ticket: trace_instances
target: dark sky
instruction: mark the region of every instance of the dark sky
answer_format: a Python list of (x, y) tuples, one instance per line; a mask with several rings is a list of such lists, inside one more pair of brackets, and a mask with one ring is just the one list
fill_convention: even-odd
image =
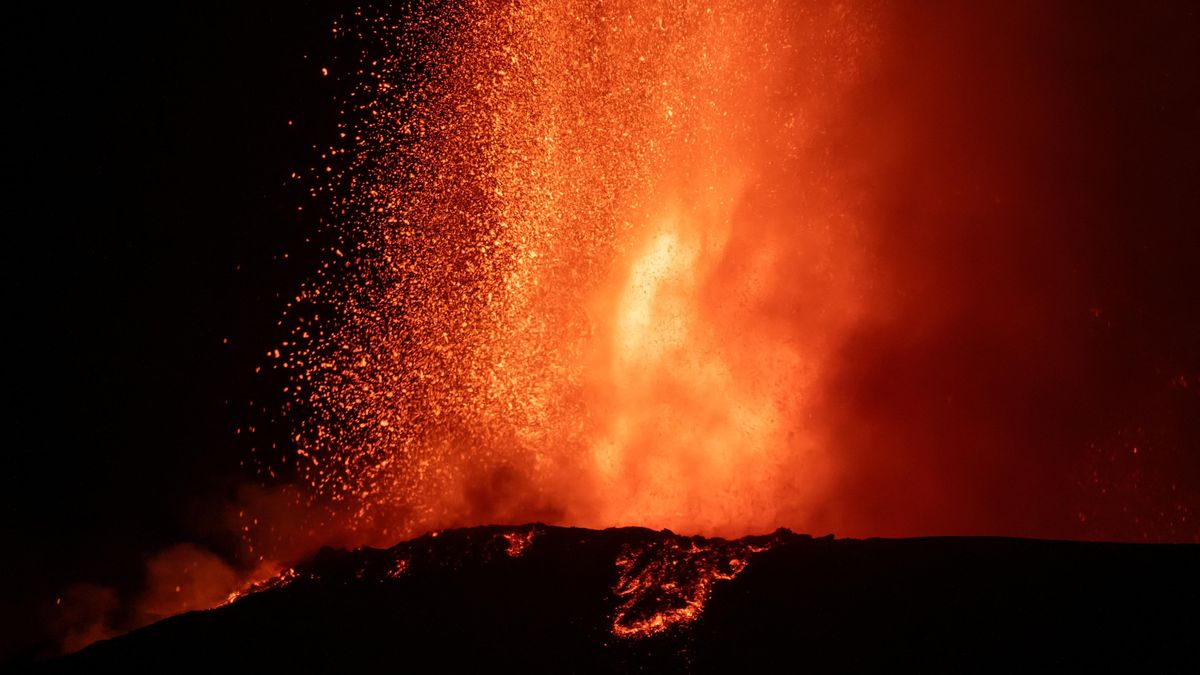
[(262, 352), (275, 341), (283, 300), (310, 270), (303, 239), (314, 235), (316, 210), (297, 211), (307, 200), (301, 189), (284, 187), (289, 175), (313, 163), (312, 147), (334, 133), (334, 97), (316, 62), (333, 47), (327, 33), (335, 12), (306, 3), (287, 3), (287, 11), (254, 3), (210, 3), (143, 12), (110, 10), (27, 9), (8, 16), (4, 28), (8, 131), (4, 137), (8, 243), (3, 288), (10, 346), (3, 508), (4, 643), (26, 644), (33, 621), (15, 608), (43, 610), (69, 580), (136, 587), (144, 553), (178, 541), (205, 540), (218, 548), (232, 545), (225, 534), (211, 532), (211, 512), (245, 477), (237, 466), (247, 449), (233, 431), (254, 421), (247, 403), (273, 387), (253, 375)]
[[(37, 649), (58, 588), (82, 581), (136, 590), (146, 553), (183, 541), (198, 541), (219, 552), (236, 544), (210, 517), (251, 476), (238, 465), (248, 449), (234, 429), (266, 422), (247, 402), (278, 406), (276, 383), (254, 375), (254, 367), (283, 334), (276, 326), (286, 299), (315, 265), (318, 207), (296, 210), (309, 202), (304, 186), (287, 184), (292, 171), (306, 171), (335, 133), (335, 83), (319, 74), (336, 47), (328, 33), (337, 10), (302, 2), (266, 9), (257, 2), (133, 13), (26, 9), (9, 15), (4, 28), (7, 128), (4, 136), (7, 252), (4, 277), (9, 383), (3, 479), (4, 605), (0, 658)], [(1072, 250), (1072, 298), (1094, 298), (1095, 312), (1061, 328), (1084, 352), (1090, 419), (1069, 424), (1098, 428), (1097, 469), (1121, 497), (1093, 503), (1099, 536), (1137, 540), (1162, 506), (1200, 495), (1200, 103), (1197, 9), (1189, 3), (1083, 3), (1031, 28), (997, 23), (983, 69), (1036, 78), (1070, 104), (1069, 126), (1025, 141), (1044, 144), (1057, 152), (1034, 197), (1061, 205), (1038, 211), (1075, 220), (1039, 223)], [(965, 114), (947, 116), (950, 137), (963, 141), (1006, 119), (995, 111), (978, 119), (968, 114), (979, 101), (954, 101), (953, 82), (897, 72), (905, 86), (931, 86), (930, 100)], [(921, 365), (957, 362), (954, 335), (896, 359), (877, 349), (878, 367), (959, 377), (951, 368)], [(986, 241), (929, 240), (930, 255), (971, 254), (961, 264), (987, 264)], [(852, 371), (845, 379), (856, 404), (903, 407), (903, 397), (860, 388)], [(912, 35), (933, 35), (990, 25), (967, 16), (933, 27), (918, 13)], [(1151, 537), (1194, 541), (1196, 524), (1177, 523)], [(1133, 466), (1132, 447), (1152, 447), (1161, 455), (1151, 464)], [(944, 156), (946, 175), (971, 151), (959, 144)], [(958, 58), (914, 39), (905, 49), (931, 49), (924, 60)], [(987, 391), (968, 392), (969, 404), (986, 407)], [(924, 268), (915, 263), (894, 272), (920, 276)], [(869, 502), (870, 480), (863, 481), (860, 498)], [(1174, 483), (1184, 496), (1164, 496)]]

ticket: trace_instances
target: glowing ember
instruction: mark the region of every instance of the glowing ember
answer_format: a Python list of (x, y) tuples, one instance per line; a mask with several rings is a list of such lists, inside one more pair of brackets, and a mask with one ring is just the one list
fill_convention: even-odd
[(535, 537), (538, 533), (536, 528), (532, 528), (522, 531), (507, 532), (502, 535), (507, 544), (505, 551), (509, 557), (520, 557), (532, 543)]
[(294, 568), (288, 568), (275, 575), (263, 580), (251, 582), (241, 589), (233, 592), (222, 602), (216, 606), (225, 606), (247, 596), (264, 591), (285, 586), (295, 581), (300, 576)]
[(335, 31), (368, 45), (346, 113), (347, 147), (329, 149), (331, 189), (343, 195), (335, 215), (340, 235), (320, 276), (297, 296), (295, 329), (277, 365), (292, 372), (298, 470), (313, 489), (310, 502), (339, 512), (364, 541), (384, 541), (428, 529), (484, 522), (566, 522), (591, 526), (631, 523), (704, 532), (742, 533), (800, 519), (826, 486), (826, 461), (817, 450), (808, 395), (835, 337), (859, 314), (852, 204), (839, 194), (839, 172), (816, 140), (853, 80), (870, 35), (868, 16), (833, 5), (796, 10), (785, 3), (570, 2), (561, 0), (480, 7), (455, 1), (395, 18), (358, 13)]
[(397, 560), (392, 570), (387, 574), (388, 578), (397, 579), (404, 575), (404, 573), (408, 570), (409, 564), (408, 559), (401, 559)]

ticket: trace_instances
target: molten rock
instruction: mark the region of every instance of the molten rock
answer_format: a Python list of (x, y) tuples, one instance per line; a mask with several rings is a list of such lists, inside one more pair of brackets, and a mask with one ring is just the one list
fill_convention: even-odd
[(1200, 546), (1109, 544), (990, 538), (952, 538), (839, 540), (798, 535), (786, 530), (730, 541), (633, 528), (597, 530), (530, 525), (517, 527), (491, 526), (432, 533), (387, 549), (330, 550), (214, 610), (188, 613), (95, 645), (46, 666), (52, 672), (180, 671), (347, 672), (361, 668), (434, 666), (439, 670), (489, 669), (563, 672), (756, 670), (787, 662), (824, 672), (914, 665), (963, 669), (1036, 668), (1052, 664), (1138, 670), (1200, 666), (1194, 640), (1200, 621), (1179, 609), (1200, 604)]

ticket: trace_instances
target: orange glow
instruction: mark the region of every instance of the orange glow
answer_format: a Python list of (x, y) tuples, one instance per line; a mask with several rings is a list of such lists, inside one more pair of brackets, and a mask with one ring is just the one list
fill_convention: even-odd
[(282, 366), (294, 372), (298, 406), (310, 411), (298, 429), (297, 466), (312, 489), (311, 503), (336, 511), (365, 542), (382, 543), (429, 529), (479, 523), (540, 521), (595, 526), (631, 524), (731, 535), (799, 524), (828, 487), (830, 467), (813, 424), (814, 397), (828, 353), (861, 313), (861, 264), (852, 197), (821, 139), (871, 51), (870, 13), (840, 5), (793, 7), (786, 3), (558, 2), (472, 3), (406, 18), (403, 30), (387, 17), (356, 16), (356, 39), (392, 50), (370, 58), (356, 77), (352, 159), (338, 224), (344, 234), (323, 272), (298, 298), (338, 313), (325, 331), (301, 321)]
[(732, 579), (744, 570), (752, 556), (769, 548), (737, 541), (667, 538), (642, 547), (626, 547), (616, 560), (619, 577), (614, 593), (620, 602), (613, 621), (612, 631), (615, 636), (625, 638), (646, 638), (690, 623), (699, 618), (717, 582)]
[[(234, 510), (245, 549), (232, 567), (205, 550), (170, 549), (152, 558), (134, 624), (237, 599), (322, 547), (388, 546), (423, 533), (475, 525), (541, 523), (599, 528), (629, 525), (729, 538), (784, 528), (843, 536), (1002, 535), (1199, 542), (1195, 485), (1191, 448), (1194, 362), (1159, 361), (1137, 328), (1150, 286), (1123, 287), (1144, 264), (1114, 265), (1127, 240), (1103, 233), (1125, 215), (1111, 205), (1154, 202), (1117, 189), (1134, 171), (1122, 161), (1137, 137), (1112, 101), (1101, 68), (1079, 68), (1123, 55), (1071, 6), (763, 0), (448, 0), (353, 12), (332, 31), (356, 57), (306, 65), (306, 72), (343, 91), (336, 139), (308, 168), (314, 205), (326, 206), (323, 259), (303, 288), (289, 290), (281, 345), (261, 345), (262, 369), (283, 372), (285, 441), (254, 451), (263, 486), (245, 486)], [(735, 578), (755, 552), (708, 539), (624, 552), (617, 562), (615, 636), (646, 637), (696, 619), (718, 582)], [(493, 536), (491, 551), (502, 559), (527, 557), (540, 532), (534, 527)], [(79, 620), (67, 644), (84, 644), (117, 629)], [(112, 593), (83, 589), (76, 605), (112, 614)], [(1173, 305), (1158, 329), (1175, 337)], [(1156, 81), (1122, 64), (1140, 88)], [(387, 578), (413, 573), (401, 558)], [(1079, 27), (1082, 43), (1057, 39)], [(1141, 214), (1119, 229), (1143, 230)]]
[(288, 585), (298, 578), (298, 574), (294, 568), (287, 568), (276, 574), (265, 578), (246, 580), (242, 588), (230, 593), (227, 598), (216, 606), (224, 606), (232, 603), (242, 598), (252, 594)]
[(523, 530), (503, 533), (502, 536), (506, 542), (506, 546), (505, 551), (508, 556), (513, 558), (520, 557), (529, 547), (538, 533), (537, 527)]

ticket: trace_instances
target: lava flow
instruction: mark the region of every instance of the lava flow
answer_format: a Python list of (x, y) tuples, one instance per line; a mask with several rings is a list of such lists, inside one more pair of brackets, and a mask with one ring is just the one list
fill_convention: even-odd
[(763, 537), (726, 541), (665, 537), (642, 546), (625, 547), (615, 562), (621, 576), (613, 592), (621, 601), (613, 623), (612, 634), (625, 638), (643, 638), (653, 636), (679, 626), (685, 626), (699, 618), (716, 582), (733, 579), (746, 568), (750, 558), (768, 548), (768, 543)]
[[(132, 664), (146, 671), (214, 671), (233, 661), (257, 671), (325, 672), (331, 664), (356, 672), (388, 670), (412, 654), (446, 672), (699, 672), (768, 670), (783, 662), (823, 671), (887, 670), (898, 661), (967, 669), (983, 661), (1014, 669), (1051, 660), (1158, 670), (1192, 672), (1196, 660), (1192, 622), (1155, 609), (1193, 602), (1200, 596), (1195, 570), (1199, 548), (977, 538), (834, 540), (778, 531), (766, 536), (727, 540), (632, 528), (589, 529), (548, 526), (483, 526), (434, 532), (384, 549), (324, 550), (283, 579), (228, 607), (189, 614), (67, 657), (54, 672), (107, 672)], [(529, 543), (515, 555), (510, 546), (515, 538)], [(1094, 642), (1104, 650), (1080, 649)]]
[[(613, 601), (611, 635), (625, 639), (643, 639), (686, 628), (700, 618), (716, 584), (737, 577), (756, 555), (781, 542), (803, 538), (781, 529), (772, 535), (731, 540), (684, 537), (667, 531), (657, 532), (632, 528), (624, 530), (610, 529), (600, 533), (584, 530), (556, 530), (553, 538), (562, 539), (564, 534), (573, 534), (577, 553), (590, 550), (596, 539), (627, 537), (631, 539), (613, 548), (611, 597)], [(275, 576), (232, 594), (221, 607), (248, 596), (296, 584), (337, 583), (339, 574), (364, 584), (387, 584), (436, 569), (479, 565), (504, 569), (503, 558), (518, 559), (524, 556), (548, 530), (544, 525), (529, 525), (517, 527), (485, 527), (454, 530), (447, 541), (436, 532), (382, 550), (363, 548), (350, 552), (325, 552), (299, 569), (289, 568)], [(328, 562), (342, 559), (362, 558), (351, 570)]]

